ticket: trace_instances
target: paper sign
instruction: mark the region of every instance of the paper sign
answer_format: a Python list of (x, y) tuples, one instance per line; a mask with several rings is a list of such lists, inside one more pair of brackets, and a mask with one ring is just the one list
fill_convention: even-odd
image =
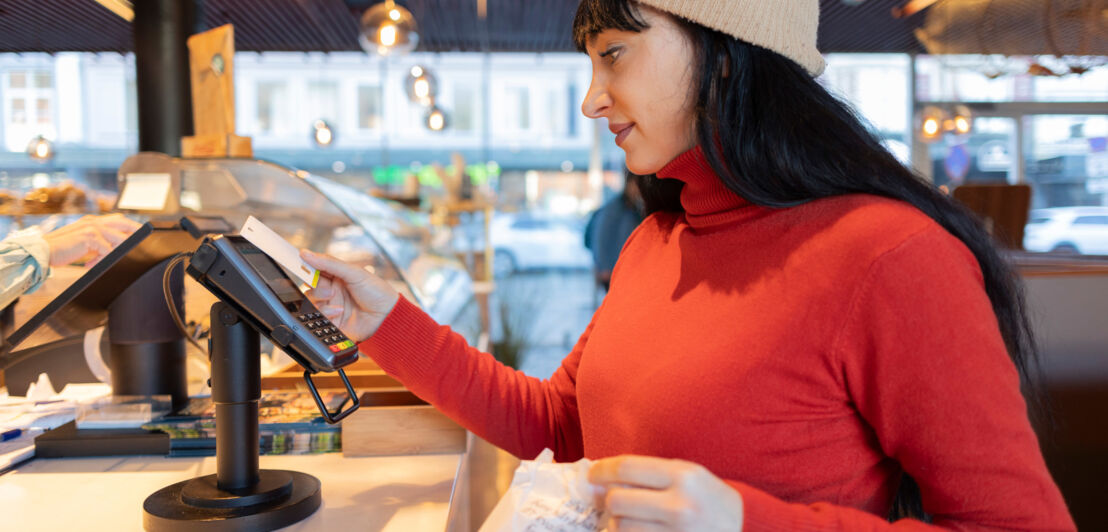
[(117, 208), (123, 210), (160, 211), (164, 209), (171, 186), (171, 176), (167, 173), (129, 173), (126, 177), (125, 186), (119, 197)]
[(244, 224), (239, 234), (260, 249), (276, 262), (313, 288), (317, 286), (320, 272), (300, 259), (299, 250), (267, 226), (251, 215)]

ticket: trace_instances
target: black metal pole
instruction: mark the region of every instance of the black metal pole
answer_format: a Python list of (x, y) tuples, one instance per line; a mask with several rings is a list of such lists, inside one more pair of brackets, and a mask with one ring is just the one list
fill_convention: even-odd
[[(109, 356), (113, 394), (118, 396), (170, 394), (174, 412), (184, 407), (188, 402), (187, 387), (185, 340), (166, 307), (162, 285), (163, 277), (168, 259), (143, 274), (115, 298), (109, 307), (108, 328), (111, 343)], [(170, 289), (179, 314), (183, 311), (183, 269), (179, 265), (170, 275)]]
[(150, 532), (274, 530), (288, 526), (309, 517), (321, 504), (320, 481), (313, 476), (296, 471), (259, 469), (259, 408), (261, 380), (260, 375), (260, 334), (224, 302), (216, 302), (211, 309), (210, 343), (212, 400), (216, 407), (216, 473), (172, 484), (150, 495), (144, 502), (143, 526)]
[(216, 442), (217, 484), (220, 489), (229, 491), (245, 489), (257, 484), (259, 480), (259, 402), (261, 394), (260, 371), (260, 337), (258, 332), (240, 319), (237, 313), (220, 301), (211, 307), (211, 376), (212, 400), (216, 408)]
[(180, 142), (182, 137), (193, 133), (188, 53), (186, 41), (195, 28), (196, 0), (135, 0), (133, 4), (134, 15), (133, 24), (138, 112), (139, 151), (155, 151), (177, 156), (181, 155)]

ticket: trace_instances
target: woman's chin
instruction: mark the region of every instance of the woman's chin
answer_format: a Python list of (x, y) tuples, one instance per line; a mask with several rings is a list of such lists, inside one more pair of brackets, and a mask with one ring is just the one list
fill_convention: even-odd
[(639, 175), (647, 175), (654, 174), (664, 166), (664, 164), (658, 164), (657, 161), (642, 161), (636, 160), (630, 157), (626, 157), (625, 164), (630, 172)]

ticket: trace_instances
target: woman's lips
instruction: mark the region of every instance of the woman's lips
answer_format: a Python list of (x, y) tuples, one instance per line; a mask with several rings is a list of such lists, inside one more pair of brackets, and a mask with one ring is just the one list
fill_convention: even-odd
[(622, 144), (633, 129), (634, 124), (629, 124), (625, 125), (616, 126), (620, 129), (613, 128), (616, 132), (616, 136), (615, 141), (617, 146)]

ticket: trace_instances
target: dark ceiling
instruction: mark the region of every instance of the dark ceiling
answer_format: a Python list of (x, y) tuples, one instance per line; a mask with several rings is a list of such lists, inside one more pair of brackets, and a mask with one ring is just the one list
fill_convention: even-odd
[[(569, 32), (577, 0), (487, 0), (488, 18), (481, 21), (477, 15), (477, 0), (397, 0), (411, 10), (420, 26), (421, 41), (418, 51), (510, 51), (543, 52), (574, 51)], [(359, 15), (377, 0), (199, 0), (199, 28), (209, 28), (228, 23), (235, 24), (237, 50), (253, 51), (360, 51), (357, 41)], [(0, 0), (0, 52), (61, 51), (125, 52), (132, 50), (131, 25), (92, 0)], [(922, 23), (923, 14), (903, 20), (894, 19), (889, 12), (908, 0), (850, 0), (821, 0), (820, 49), (824, 52), (923, 52), (912, 31)]]

